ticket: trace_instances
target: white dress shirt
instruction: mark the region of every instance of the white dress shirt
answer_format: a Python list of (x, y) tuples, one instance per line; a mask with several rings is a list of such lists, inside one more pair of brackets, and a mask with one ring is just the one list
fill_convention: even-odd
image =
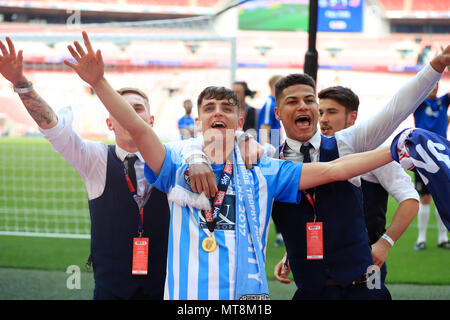
[(399, 204), (408, 199), (414, 199), (419, 201), (419, 195), (414, 186), (411, 180), (411, 178), (400, 165), (399, 163), (393, 161), (370, 172), (361, 175), (361, 179), (374, 183), (380, 184)]
[[(81, 176), (86, 186), (89, 200), (95, 199), (99, 197), (103, 194), (106, 183), (107, 160), (108, 154), (108, 147), (104, 142), (84, 140), (72, 128), (73, 113), (70, 107), (66, 107), (61, 109), (58, 113), (58, 123), (52, 129), (44, 129), (40, 128), (40, 132), (52, 145), (55, 151), (61, 154), (66, 160)], [(137, 192), (139, 196), (143, 195), (147, 184), (144, 174), (144, 160), (138, 151), (136, 154), (138, 158), (135, 164), (136, 174), (138, 185)], [(197, 140), (191, 138), (190, 140), (176, 141), (168, 144), (172, 150), (181, 153), (183, 149), (187, 147), (190, 149), (194, 148)], [(129, 153), (116, 145), (116, 155), (123, 161)], [(189, 146), (185, 143), (189, 141)]]

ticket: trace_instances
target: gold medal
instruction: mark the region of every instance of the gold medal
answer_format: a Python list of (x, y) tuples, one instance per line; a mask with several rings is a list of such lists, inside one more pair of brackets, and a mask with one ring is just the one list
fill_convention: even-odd
[(207, 252), (211, 252), (215, 250), (217, 246), (216, 240), (212, 237), (211, 236), (206, 238), (202, 241), (202, 246), (203, 250)]

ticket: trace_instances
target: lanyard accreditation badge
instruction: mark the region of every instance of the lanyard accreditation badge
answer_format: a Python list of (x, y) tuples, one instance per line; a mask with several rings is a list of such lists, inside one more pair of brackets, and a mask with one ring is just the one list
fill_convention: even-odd
[(213, 235), (219, 214), (226, 194), (226, 192), (232, 178), (233, 168), (233, 164), (231, 160), (227, 160), (220, 178), (218, 185), (218, 192), (216, 193), (212, 207), (210, 210), (202, 211), (206, 222), (207, 227), (210, 232), (210, 236), (203, 240), (202, 245), (203, 250), (207, 252), (211, 252), (215, 250), (217, 246), (217, 243)]
[[(306, 222), (306, 256), (307, 260), (319, 260), (323, 259), (323, 222), (316, 221), (316, 217), (315, 198), (316, 194), (311, 195), (308, 191), (304, 190), (303, 193), (308, 201), (311, 205), (314, 211), (314, 222)], [(286, 144), (285, 142), (280, 151), (280, 159), (285, 160), (284, 151)], [(288, 263), (286, 258), (285, 266)]]
[(306, 190), (304, 192), (306, 198), (313, 208), (314, 212), (314, 222), (306, 222), (306, 230), (307, 260), (323, 260), (323, 222), (316, 222), (315, 193), (312, 197)]
[(131, 181), (128, 171), (128, 165), (127, 160), (125, 160), (124, 167), (124, 172), (126, 181), (130, 192), (132, 196), (138, 207), (138, 237), (133, 237), (133, 245), (132, 268), (132, 275), (147, 275), (148, 271), (148, 255), (149, 237), (143, 237), (144, 230), (143, 229), (144, 207), (148, 200), (151, 193), (151, 187), (147, 186), (145, 190), (144, 195), (138, 197), (137, 190), (137, 186), (135, 187)]

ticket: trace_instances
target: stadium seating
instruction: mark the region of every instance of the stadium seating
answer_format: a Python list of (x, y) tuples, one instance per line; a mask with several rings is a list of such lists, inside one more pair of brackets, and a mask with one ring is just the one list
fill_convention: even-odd
[[(448, 36), (444, 35), (412, 34), (395, 34), (379, 37), (370, 37), (357, 34), (325, 33), (319, 33), (317, 37), (317, 48), (321, 65), (338, 64), (350, 65), (356, 69), (361, 65), (398, 66), (415, 66), (418, 54), (422, 51), (425, 46), (431, 46), (432, 55), (439, 50), (440, 46), (448, 41)], [(222, 65), (228, 64), (230, 60), (230, 44), (226, 42), (196, 42), (168, 41), (133, 41), (124, 44), (102, 41), (94, 41), (95, 47), (101, 49), (107, 64), (114, 64), (137, 61), (144, 62), (150, 60), (157, 64), (166, 62), (167, 66)], [(307, 49), (307, 34), (303, 32), (271, 32), (270, 35), (249, 31), (240, 31), (237, 35), (237, 61), (242, 65), (265, 65), (273, 67), (279, 67), (302, 64), (304, 53)], [(63, 43), (59, 42), (49, 45), (43, 43), (19, 42), (18, 47), (23, 48), (26, 53), (26, 59), (37, 63), (53, 61), (57, 62), (70, 56), (67, 49), (69, 42)], [(190, 34), (185, 30), (151, 30), (142, 28), (124, 29), (109, 28), (87, 28), (89, 35), (114, 34), (149, 34), (153, 33), (174, 34)], [(63, 26), (51, 26), (47, 27), (37, 26), (27, 27), (19, 25), (15, 30), (7, 28), (4, 24), (0, 24), (0, 33), (16, 35), (27, 32), (39, 33), (44, 31), (57, 34), (66, 33), (76, 32)], [(409, 54), (402, 56), (400, 50), (410, 48)], [(190, 52), (190, 44), (198, 45), (194, 53)], [(266, 53), (259, 50), (263, 47), (267, 47)], [(334, 52), (338, 53), (332, 58)]]
[(150, 5), (171, 6), (190, 6), (191, 4), (190, 5), (191, 0), (127, 0), (126, 2), (129, 4)]
[(379, 0), (379, 1), (385, 9), (385, 10), (392, 11), (396, 11), (403, 10), (404, 6), (404, 0)]
[(197, 0), (197, 5), (203, 7), (212, 7), (216, 5), (221, 1), (219, 0)]
[(34, 61), (45, 62), (46, 60), (50, 60), (56, 57), (55, 51), (50, 47), (44, 43), (40, 42), (15, 42), (16, 51), (23, 50), (23, 52), (25, 59), (32, 57)]
[[(206, 7), (212, 7), (217, 4), (221, 0), (81, 0), (80, 3), (101, 4), (108, 4), (112, 5), (121, 4), (139, 5), (146, 6), (178, 6), (187, 7), (191, 6)], [(43, 7), (50, 7), (55, 4), (73, 3), (73, 0), (59, 0), (55, 1), (51, 0), (27, 0), (26, 2), (32, 3), (36, 6), (44, 3)]]
[(450, 5), (449, 1), (441, 0), (429, 0), (425, 1), (421, 0), (412, 0), (412, 10), (415, 11), (444, 11), (448, 12), (450, 9)]
[(443, 0), (411, 0), (407, 1), (403, 0), (379, 0), (382, 6), (388, 11), (400, 11), (404, 10), (409, 11), (441, 11), (448, 12), (450, 7), (449, 1)]
[[(155, 116), (155, 128), (160, 136), (167, 139), (178, 138), (176, 120), (183, 115), (182, 100), (188, 97), (196, 97), (201, 89), (208, 85), (230, 85), (230, 72), (231, 52), (230, 43), (225, 41), (187, 42), (175, 40), (153, 41), (131, 41), (127, 43), (92, 40), (94, 48), (101, 49), (107, 68), (108, 78), (114, 87), (137, 86), (150, 94), (152, 112)], [(385, 103), (394, 88), (412, 75), (408, 73), (389, 74), (389, 70), (403, 71), (405, 67), (415, 70), (418, 55), (425, 46), (431, 46), (428, 61), (441, 46), (449, 41), (448, 35), (410, 34), (393, 34), (377, 37), (346, 33), (332, 33), (318, 32), (317, 37), (317, 47), (320, 67), (318, 89), (328, 85), (344, 84), (352, 87), (369, 101), (370, 106)], [(107, 137), (110, 133), (104, 124), (106, 112), (89, 88), (60, 62), (70, 56), (67, 47), (70, 41), (52, 43), (15, 41), (14, 37), (23, 34), (37, 35), (41, 33), (77, 35), (78, 39), (80, 30), (61, 25), (43, 25), (0, 23), (0, 34), (11, 35), (18, 49), (23, 49), (27, 73), (31, 73), (31, 80), (55, 110), (70, 103), (76, 112), (74, 126), (85, 136)], [(247, 81), (251, 89), (259, 92), (249, 103), (260, 109), (268, 93), (267, 81), (272, 74), (284, 74), (302, 70), (308, 43), (308, 34), (304, 32), (280, 32), (239, 31), (236, 36), (238, 68), (235, 79)], [(0, 81), (0, 112), (5, 113), (24, 128), (35, 129), (35, 125), (20, 106), (20, 102), (7, 84)], [(193, 30), (99, 27), (87, 27), (86, 31), (94, 38), (103, 34), (124, 36), (138, 34), (190, 35)], [(111, 4), (159, 5), (174, 4), (171, 0), (112, 0)], [(212, 7), (218, 0), (177, 0), (179, 5)], [(379, 0), (387, 10), (403, 10), (405, 0)], [(412, 10), (423, 10), (422, 1), (410, 0)], [(449, 1), (426, 1), (430, 8), (442, 8), (442, 4)], [(411, 48), (411, 52), (403, 56), (401, 49)], [(107, 3), (102, 1), (83, 0), (90, 3)], [(442, 88), (450, 86), (447, 77)], [(207, 32), (195, 31), (196, 36)], [(14, 114), (14, 110), (21, 110), (19, 115)], [(377, 80), (366, 80), (372, 77)]]

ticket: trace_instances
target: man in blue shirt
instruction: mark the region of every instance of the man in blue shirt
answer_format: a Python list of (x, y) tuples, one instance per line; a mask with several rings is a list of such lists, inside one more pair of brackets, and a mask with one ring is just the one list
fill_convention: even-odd
[(241, 112), (244, 118), (243, 131), (251, 135), (256, 138), (257, 136), (257, 124), (258, 110), (249, 105), (246, 101), (246, 96), (253, 98), (256, 92), (249, 89), (248, 84), (244, 81), (235, 81), (233, 85), (233, 90), (237, 96), (241, 107)]
[(189, 98), (183, 102), (183, 104), (185, 111), (185, 115), (181, 118), (179, 119), (178, 124), (178, 128), (180, 132), (181, 138), (183, 140), (188, 139), (195, 136), (195, 131), (194, 133), (195, 125), (195, 121), (193, 117), (191, 116), (192, 108), (192, 102)]
[[(257, 129), (258, 135), (258, 141), (263, 144), (266, 143), (270, 143), (278, 148), (280, 144), (280, 137), (279, 130), (281, 126), (275, 115), (275, 83), (283, 76), (277, 75), (273, 75), (269, 80), (269, 85), (271, 92), (266, 101), (264, 105), (260, 111), (258, 117), (258, 125)], [(271, 130), (274, 129), (278, 131), (277, 135), (273, 137), (271, 135)]]
[[(448, 118), (447, 113), (448, 107), (450, 103), (450, 97), (448, 93), (438, 98), (437, 96), (439, 85), (439, 83), (422, 103), (414, 113), (415, 127), (425, 129), (438, 134), (444, 137), (447, 137)], [(415, 186), (420, 196), (420, 208), (418, 214), (418, 237), (413, 250), (421, 250), (425, 249), (427, 227), (430, 213), (431, 194), (427, 188), (419, 175), (415, 171)], [(450, 243), (448, 240), (447, 232), (436, 207), (435, 211), (438, 228), (438, 248), (450, 249)]]

